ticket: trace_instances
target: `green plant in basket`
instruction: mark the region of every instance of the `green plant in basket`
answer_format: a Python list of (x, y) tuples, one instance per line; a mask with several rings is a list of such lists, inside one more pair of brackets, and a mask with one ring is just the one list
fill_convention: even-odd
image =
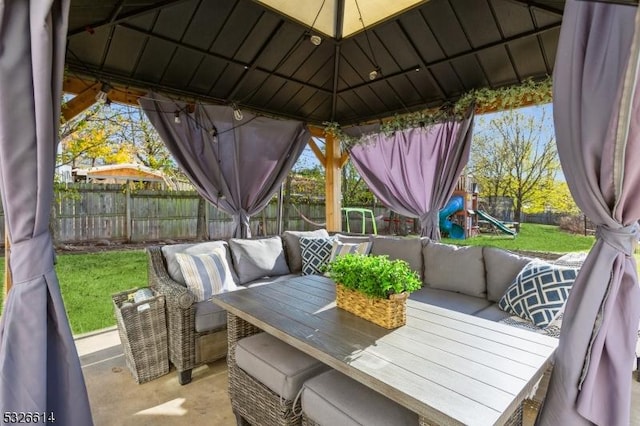
[(328, 263), (324, 268), (326, 275), (336, 282), (349, 289), (357, 291), (369, 297), (386, 299), (392, 294), (409, 293), (421, 288), (421, 282), (416, 272), (412, 270), (407, 262), (403, 260), (389, 260), (387, 256), (352, 254), (345, 254)]

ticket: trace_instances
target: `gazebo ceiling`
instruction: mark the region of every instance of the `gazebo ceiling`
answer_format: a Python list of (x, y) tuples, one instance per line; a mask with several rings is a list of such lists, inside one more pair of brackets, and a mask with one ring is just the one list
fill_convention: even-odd
[[(358, 0), (357, 6), (354, 0), (128, 0), (71, 0), (67, 61), (68, 76), (82, 78), (88, 86), (100, 81), (115, 86), (158, 91), (175, 97), (221, 103), (235, 103), (241, 107), (318, 124), (329, 120), (349, 124), (443, 104), (474, 88), (503, 86), (517, 84), (528, 78), (541, 79), (552, 73), (564, 4), (564, 0), (397, 0)], [(319, 46), (311, 42), (310, 35), (322, 35)], [(370, 80), (370, 73), (375, 70), (378, 76)]]

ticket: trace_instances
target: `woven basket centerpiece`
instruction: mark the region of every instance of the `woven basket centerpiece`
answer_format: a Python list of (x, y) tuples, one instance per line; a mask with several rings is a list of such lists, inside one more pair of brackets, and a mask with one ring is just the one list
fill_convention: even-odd
[(340, 284), (336, 284), (336, 303), (338, 307), (369, 321), (388, 329), (393, 329), (406, 324), (406, 301), (409, 293), (393, 294), (387, 299), (368, 297), (359, 292), (347, 288)]

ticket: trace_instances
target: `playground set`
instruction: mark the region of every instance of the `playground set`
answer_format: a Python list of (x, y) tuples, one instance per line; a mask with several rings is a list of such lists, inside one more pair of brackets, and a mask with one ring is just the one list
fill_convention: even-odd
[[(465, 239), (477, 236), (482, 232), (503, 233), (514, 237), (518, 234), (514, 228), (515, 222), (503, 222), (492, 216), (480, 207), (478, 193), (478, 187), (469, 176), (461, 176), (452, 195), (444, 207), (439, 213), (439, 226), (442, 236), (454, 239)], [(383, 222), (385, 226), (382, 232), (387, 234), (407, 235), (414, 224), (414, 219), (400, 216), (387, 209), (388, 214), (375, 215), (371, 209), (358, 207), (342, 207), (344, 230), (348, 233), (357, 233), (364, 234), (369, 233), (378, 234), (377, 222)], [(291, 204), (304, 221), (316, 227), (322, 227), (326, 224), (312, 221), (303, 214), (296, 206)]]
[(473, 183), (469, 176), (461, 176), (452, 195), (447, 203), (439, 213), (439, 226), (442, 235), (454, 239), (464, 239), (478, 236), (482, 228), (497, 233), (501, 232), (515, 237), (517, 234), (515, 230), (510, 227), (514, 224), (503, 222), (490, 215), (485, 211), (479, 208), (477, 184)]

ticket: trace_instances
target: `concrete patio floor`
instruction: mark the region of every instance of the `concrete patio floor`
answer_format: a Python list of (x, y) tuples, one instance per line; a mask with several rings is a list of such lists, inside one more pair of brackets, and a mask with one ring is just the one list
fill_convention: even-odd
[[(171, 425), (206, 426), (229, 426), (236, 425), (227, 394), (227, 373), (225, 359), (197, 368), (193, 373), (193, 381), (184, 387), (178, 384), (176, 371), (172, 369), (168, 374), (143, 384), (137, 384), (128, 370), (120, 343), (117, 329), (113, 327), (99, 332), (76, 337), (76, 342), (88, 391), (95, 426), (167, 426)], [(634, 378), (632, 389), (632, 401), (631, 426), (640, 426), (640, 384)], [(525, 407), (524, 426), (532, 425), (536, 414)]]

